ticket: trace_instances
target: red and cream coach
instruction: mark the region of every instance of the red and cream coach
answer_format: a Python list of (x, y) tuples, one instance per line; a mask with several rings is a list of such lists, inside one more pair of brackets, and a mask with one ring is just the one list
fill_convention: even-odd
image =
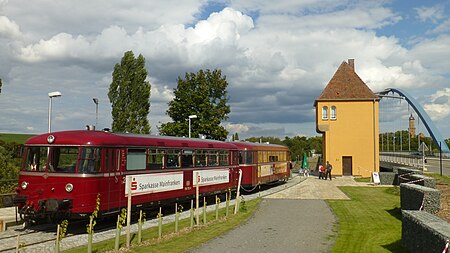
[(23, 165), (19, 177), (19, 185), (14, 202), (18, 205), (21, 216), (27, 221), (34, 221), (45, 218), (56, 220), (63, 218), (77, 219), (85, 217), (92, 213), (96, 205), (96, 196), (100, 193), (100, 214), (104, 216), (116, 213), (127, 204), (126, 191), (126, 180), (131, 174), (132, 202), (133, 207), (144, 208), (159, 204), (164, 200), (179, 200), (195, 196), (197, 179), (196, 175), (200, 176), (199, 187), (201, 195), (221, 193), (237, 187), (239, 172), (237, 147), (231, 143), (209, 140), (112, 133), (100, 131), (75, 130), (49, 133), (30, 138), (25, 145)]
[(248, 188), (253, 188), (259, 185), (282, 180), (287, 180), (290, 175), (290, 153), (288, 148), (280, 145), (260, 143), (240, 142), (233, 142), (239, 150), (239, 167), (243, 170), (242, 186)]

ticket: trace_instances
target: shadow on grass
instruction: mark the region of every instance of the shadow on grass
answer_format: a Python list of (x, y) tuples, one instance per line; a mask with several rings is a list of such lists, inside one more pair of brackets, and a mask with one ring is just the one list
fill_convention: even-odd
[(401, 241), (402, 240), (398, 240), (394, 242), (386, 245), (382, 245), (382, 247), (391, 252), (400, 253), (405, 253), (410, 252), (402, 246)]
[(399, 220), (402, 220), (402, 216), (401, 209), (397, 207), (395, 207), (395, 208), (387, 210), (386, 211), (392, 216)]

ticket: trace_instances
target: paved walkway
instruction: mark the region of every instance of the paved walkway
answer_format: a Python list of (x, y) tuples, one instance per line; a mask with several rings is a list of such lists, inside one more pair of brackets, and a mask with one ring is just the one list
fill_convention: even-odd
[[(7, 223), (15, 222), (16, 220), (16, 207), (10, 207), (6, 208), (0, 208), (0, 232), (4, 231)], [(17, 219), (19, 219), (18, 216)]]
[(276, 193), (264, 197), (260, 207), (251, 219), (241, 226), (200, 246), (189, 251), (197, 253), (210, 252), (218, 253), (241, 252), (298, 252), (330, 252), (335, 241), (337, 220), (325, 201), (327, 199), (350, 199), (336, 187), (341, 186), (367, 186), (372, 184), (355, 182), (352, 177), (339, 177), (332, 180), (320, 180), (316, 177), (302, 178), (298, 177), (293, 180), (303, 179), (303, 181)]

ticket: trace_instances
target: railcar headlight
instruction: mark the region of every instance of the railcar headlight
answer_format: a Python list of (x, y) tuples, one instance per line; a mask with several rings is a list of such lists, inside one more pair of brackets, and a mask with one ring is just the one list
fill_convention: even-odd
[(29, 184), (25, 181), (24, 180), (21, 184), (21, 188), (24, 190), (26, 190), (28, 185)]
[(71, 183), (67, 183), (69, 184), (66, 184), (65, 189), (68, 193), (72, 192), (74, 187), (73, 186)]

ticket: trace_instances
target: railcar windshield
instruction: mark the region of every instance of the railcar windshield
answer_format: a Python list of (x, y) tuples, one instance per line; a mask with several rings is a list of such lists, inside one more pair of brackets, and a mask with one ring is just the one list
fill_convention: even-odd
[(24, 157), (24, 161), (22, 167), (23, 171), (42, 171), (42, 172), (46, 170), (48, 147), (27, 147), (25, 151)]
[(52, 147), (51, 149), (48, 170), (50, 172), (63, 172), (74, 173), (76, 170), (76, 166), (78, 158), (79, 148), (77, 147)]
[(54, 146), (50, 147), (40, 146), (30, 146), (26, 148), (24, 159), (24, 162), (22, 167), (24, 171), (51, 172), (75, 172), (78, 158), (79, 148), (77, 147), (65, 147)]

